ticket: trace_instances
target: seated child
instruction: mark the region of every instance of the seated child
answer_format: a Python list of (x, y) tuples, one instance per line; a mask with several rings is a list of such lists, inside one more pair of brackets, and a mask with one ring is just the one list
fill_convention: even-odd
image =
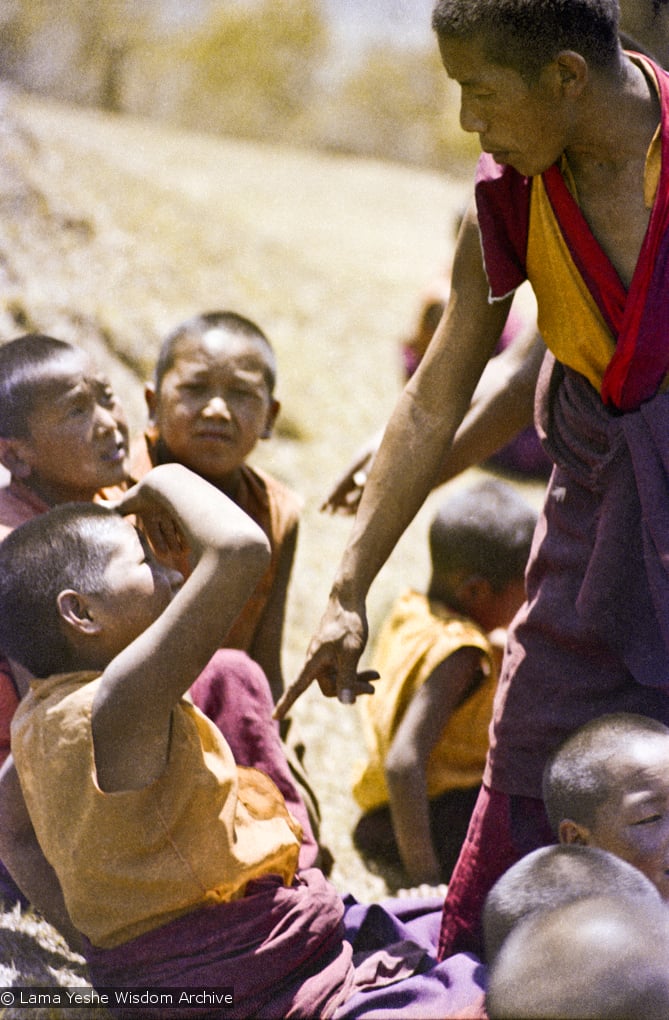
[(277, 361), (267, 337), (253, 322), (233, 312), (223, 311), (197, 315), (176, 327), (163, 341), (153, 379), (146, 390), (150, 424), (142, 443), (133, 455), (133, 475), (140, 478), (151, 466), (178, 461), (216, 486), (258, 522), (270, 541), (271, 560), (259, 583), (225, 638), (225, 646), (243, 649), (264, 668), (275, 703), (283, 691), (281, 651), (287, 593), (295, 553), (301, 502), (297, 495), (267, 473), (245, 463), (260, 439), (270, 438), (280, 405), (274, 395)]
[(490, 971), (486, 999), (489, 1020), (552, 1018), (556, 1020), (595, 1018), (602, 1020), (665, 1020), (669, 1013), (669, 928), (665, 904), (619, 897), (613, 889), (608, 895), (582, 898), (550, 910), (536, 912), (523, 920), (507, 939)]
[[(93, 978), (120, 945), (136, 966), (129, 984), (152, 986), (146, 954), (154, 932), (185, 917), (178, 950), (211, 948), (212, 929), (216, 931), (222, 974), (208, 957), (206, 987), (234, 986), (236, 997), (252, 996), (266, 979), (280, 1015), (284, 1003), (309, 1002), (302, 1015), (328, 1015), (346, 988), (351, 962), (340, 936), (341, 902), (316, 871), (295, 879), (301, 833), (273, 782), (257, 770), (237, 767), (219, 730), (183, 697), (217, 647), (268, 564), (270, 552), (264, 533), (231, 500), (178, 464), (154, 470), (119, 500), (118, 511), (89, 504), (59, 507), (20, 526), (0, 546), (0, 644), (35, 677), (12, 722), (12, 748), (21, 787), (44, 859), (37, 868), (39, 850), (24, 823), (26, 851), (10, 846), (7, 863), (25, 893), (47, 918), (82, 932)], [(142, 535), (120, 514), (136, 514), (157, 553), (176, 555), (188, 549), (195, 563), (187, 582), (157, 558)], [(245, 974), (243, 946), (264, 965)], [(171, 985), (190, 984), (188, 974), (171, 969)], [(8, 766), (3, 781), (12, 784), (12, 771)]]
[(573, 844), (543, 847), (528, 854), (507, 870), (492, 888), (486, 899), (483, 915), (485, 958), (488, 966), (493, 965), (507, 937), (525, 917), (533, 913), (546, 910), (551, 911), (569, 902), (590, 896), (610, 894), (613, 889), (617, 896), (626, 897), (639, 902), (646, 898), (651, 905), (661, 901), (658, 890), (638, 869), (612, 854), (596, 848)]
[[(44, 916), (81, 945), (95, 987), (231, 989), (235, 1005), (200, 1010), (197, 1016), (328, 1018), (351, 1000), (346, 1017), (365, 1016), (366, 992), (388, 991), (394, 1014), (402, 1018), (405, 1004), (429, 997), (435, 1015), (447, 1015), (480, 991), (476, 961), (437, 962), (428, 945), (396, 938), (403, 928), (376, 903), (355, 936), (355, 917), (344, 927), (344, 903), (317, 869), (298, 870), (300, 832), (275, 784), (258, 770), (237, 766), (222, 733), (184, 696), (266, 568), (271, 552), (262, 530), (226, 496), (179, 464), (154, 468), (112, 508), (88, 503), (59, 506), (19, 527), (0, 545), (0, 643), (33, 674), (31, 685), (12, 722), (12, 755), (0, 774), (0, 847), (16, 880)], [(186, 580), (168, 564), (188, 550), (193, 567)], [(127, 1015), (162, 1017), (164, 1008), (141, 1007)], [(353, 966), (353, 950), (366, 939), (368, 952)], [(170, 1017), (192, 1016), (192, 1007), (170, 1009)], [(141, 530), (126, 519), (129, 514), (141, 522)]]
[(380, 675), (374, 696), (359, 701), (369, 758), (360, 768), (352, 791), (364, 813), (354, 831), (354, 843), (364, 856), (404, 867), (410, 884), (447, 882), (463, 839), (480, 784), (488, 743), (488, 731), (497, 676), (497, 663), (490, 632), (508, 625), (524, 597), (523, 577), (537, 514), (512, 487), (494, 479), (456, 491), (443, 502), (430, 527), (431, 577), (426, 596), (410, 590), (396, 602), (379, 635), (372, 664)]
[(553, 754), (545, 767), (543, 784), (546, 809), (551, 824), (560, 842), (598, 847), (617, 855), (639, 869), (654, 883), (664, 900), (669, 900), (669, 734), (669, 728), (655, 719), (630, 713), (611, 713), (594, 719), (571, 734)]

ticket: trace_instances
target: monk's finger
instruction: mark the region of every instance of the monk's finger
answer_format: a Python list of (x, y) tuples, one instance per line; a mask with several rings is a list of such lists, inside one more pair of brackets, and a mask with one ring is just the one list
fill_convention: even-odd
[(288, 686), (278, 701), (271, 716), (277, 720), (282, 720), (299, 696), (310, 686), (314, 678), (310, 675), (303, 672), (293, 683)]
[(359, 695), (365, 695), (374, 694), (374, 687), (372, 681), (379, 680), (379, 673), (373, 670), (365, 670), (357, 674), (353, 687), (348, 683), (337, 684), (337, 697), (340, 703), (349, 705), (355, 703), (356, 699)]

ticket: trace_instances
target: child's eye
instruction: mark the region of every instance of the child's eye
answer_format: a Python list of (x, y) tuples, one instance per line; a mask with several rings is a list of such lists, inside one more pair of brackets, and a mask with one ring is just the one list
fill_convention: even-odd
[(646, 816), (632, 824), (636, 826), (641, 826), (656, 823), (662, 819), (662, 815), (659, 813), (654, 813)]
[(89, 406), (89, 402), (85, 400), (80, 400), (70, 406), (68, 410), (68, 417), (77, 417), (87, 413)]

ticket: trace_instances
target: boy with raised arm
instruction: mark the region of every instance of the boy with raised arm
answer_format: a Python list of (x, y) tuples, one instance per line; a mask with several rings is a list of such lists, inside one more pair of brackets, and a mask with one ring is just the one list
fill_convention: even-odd
[[(296, 874), (301, 833), (273, 782), (255, 769), (238, 767), (220, 731), (183, 696), (206, 664), (267, 565), (270, 550), (261, 529), (227, 497), (180, 465), (168, 465), (155, 469), (120, 499), (115, 510), (90, 504), (61, 506), (21, 526), (0, 545), (0, 644), (36, 677), (11, 724), (16, 773), (7, 762), (0, 796), (14, 807), (6, 864), (31, 901), (64, 931), (70, 924), (84, 935), (84, 949), (94, 984), (153, 987), (170, 949), (168, 983), (234, 988), (236, 1015), (254, 1015), (270, 1002), (277, 1015), (328, 1015), (346, 992), (351, 972), (350, 948), (342, 939), (342, 902), (317, 870)], [(186, 582), (168, 563), (188, 549), (195, 565)], [(135, 514), (152, 546), (126, 517)], [(17, 773), (27, 809), (22, 820)], [(244, 967), (251, 959), (263, 961), (263, 967)]]
[(521, 855), (553, 839), (540, 794), (545, 759), (567, 734), (600, 712), (626, 709), (669, 721), (669, 599), (666, 455), (669, 398), (664, 394), (669, 358), (665, 313), (669, 214), (669, 77), (652, 61), (623, 54), (618, 39), (618, 4), (610, 0), (438, 0), (432, 17), (446, 71), (461, 87), (460, 125), (479, 136), (483, 153), (478, 166), (475, 199), (457, 243), (450, 302), (423, 362), (400, 398), (372, 470), (324, 617), (295, 691), (317, 678), (324, 692), (348, 700), (373, 689), (369, 674), (356, 668), (367, 637), (365, 598), (373, 579), (430, 488), (504, 322), (513, 291), (528, 278), (537, 296), (539, 330), (554, 356), (553, 371), (539, 380), (539, 398), (545, 441), (555, 465), (528, 568), (528, 600), (512, 625), (495, 705), (484, 785), (445, 903), (440, 954), (481, 947), (480, 917), (485, 895), (498, 876)]

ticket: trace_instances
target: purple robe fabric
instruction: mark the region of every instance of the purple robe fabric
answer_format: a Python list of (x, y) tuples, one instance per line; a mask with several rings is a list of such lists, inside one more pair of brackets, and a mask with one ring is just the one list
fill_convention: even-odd
[[(301, 874), (296, 895), (273, 879), (257, 882), (243, 899), (196, 912), (112, 950), (87, 949), (87, 962), (95, 988), (233, 988), (234, 1008), (197, 1011), (197, 1016), (273, 1020), (335, 1017), (339, 1020), (392, 1017), (421, 1020), (427, 1017), (453, 1017), (480, 1004), (485, 986), (485, 969), (475, 955), (463, 953), (439, 963), (436, 956), (442, 905), (441, 898), (387, 900), (380, 904), (362, 905), (349, 896), (342, 901), (318, 871), (314, 870)], [(130, 1007), (113, 1011), (121, 1020), (164, 1020), (164, 1008)], [(170, 1020), (194, 1016), (192, 1009), (170, 1013)]]
[[(346, 910), (344, 920), (347, 938), (353, 946), (356, 969), (356, 989), (336, 1011), (336, 1020), (424, 1020), (428, 1018), (455, 1018), (461, 1014), (486, 1016), (481, 1007), (485, 986), (485, 967), (475, 955), (461, 952), (439, 963), (436, 959), (443, 903), (441, 899), (390, 899), (368, 906), (357, 903), (351, 896), (344, 899)], [(372, 984), (366, 984), (365, 966), (371, 961), (402, 958), (412, 959), (414, 973), (395, 980), (378, 980)]]
[(541, 798), (541, 775), (548, 755), (576, 728), (604, 712), (627, 711), (648, 715), (669, 724), (669, 443), (669, 394), (657, 394), (637, 411), (620, 414), (606, 410), (596, 390), (580, 375), (557, 364), (548, 354), (540, 383), (540, 427), (555, 466), (535, 536), (527, 574), (527, 600), (511, 626), (494, 709), (490, 751), (484, 779), (487, 785), (508, 794)]
[[(296, 1018), (330, 1017), (353, 985), (352, 948), (343, 937), (343, 903), (319, 871), (312, 869), (303, 873), (289, 889), (273, 876), (251, 884), (245, 898), (196, 911), (118, 947), (104, 950), (89, 946), (85, 955), (94, 988), (192, 988), (197, 989), (232, 988), (234, 995), (233, 1008), (170, 1010), (170, 1020), (225, 1016), (226, 1020), (286, 1020)], [(140, 1006), (116, 1009), (113, 1014), (125, 1020), (165, 1020), (165, 1008)]]

